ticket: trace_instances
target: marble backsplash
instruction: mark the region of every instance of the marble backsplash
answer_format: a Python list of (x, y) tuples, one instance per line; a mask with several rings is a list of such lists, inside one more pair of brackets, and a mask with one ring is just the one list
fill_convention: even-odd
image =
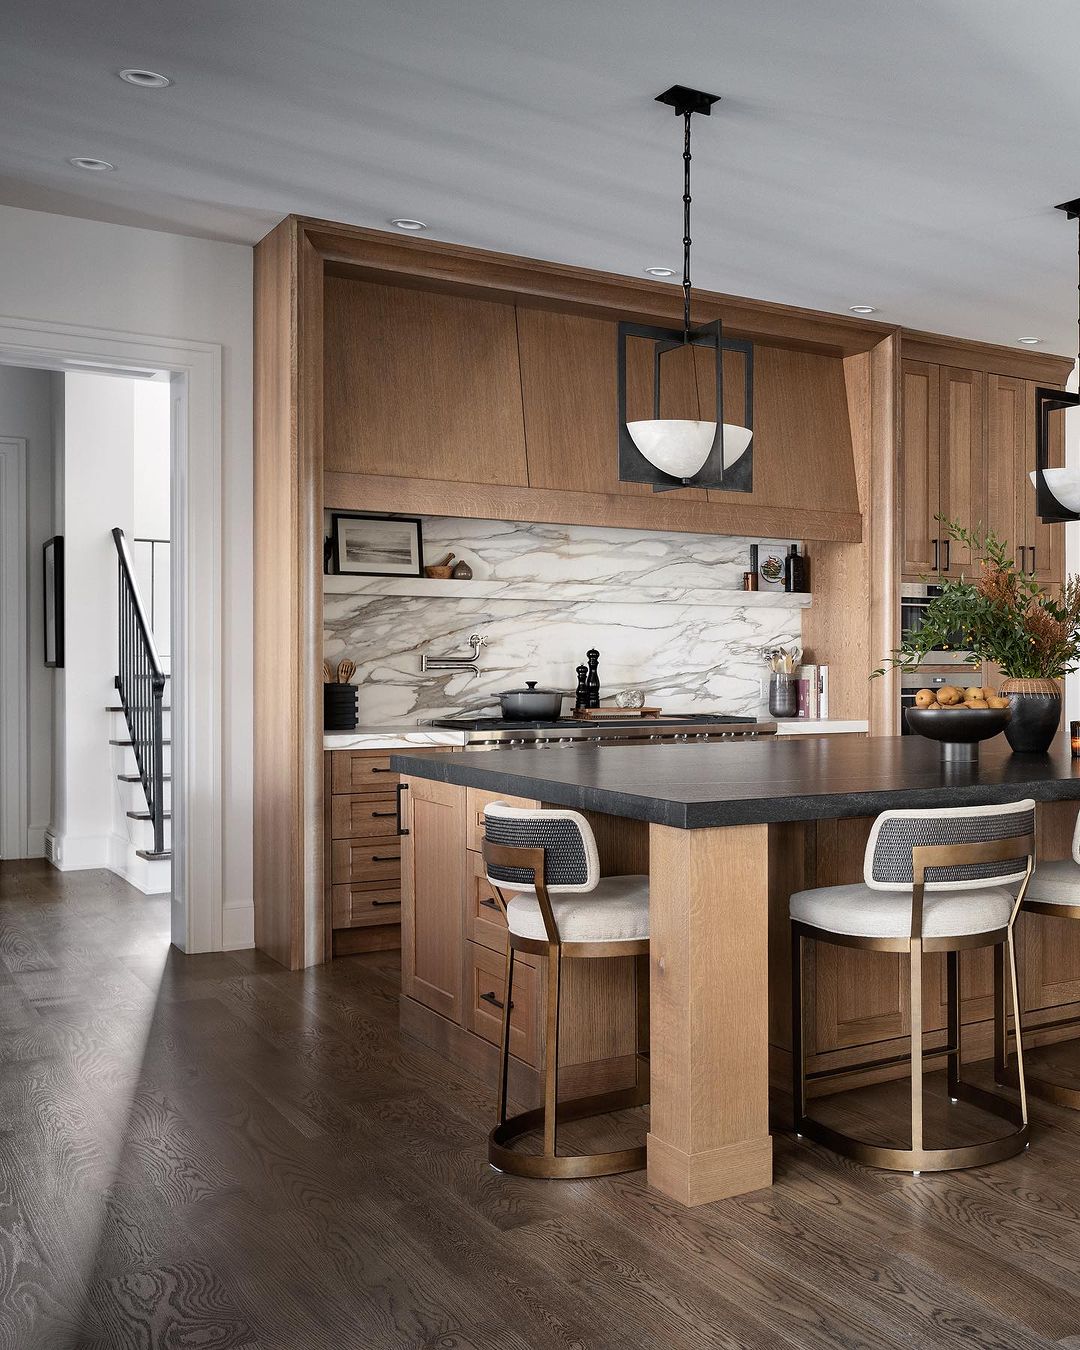
[[(778, 594), (768, 607), (738, 603), (751, 542), (762, 543), (762, 553), (784, 554), (788, 543), (706, 535), (651, 533), (617, 529), (440, 518), (424, 519), (424, 558), (432, 563), (451, 550), (472, 567), (476, 581), (505, 583), (506, 595), (460, 596), (327, 593), (324, 606), (325, 656), (332, 666), (345, 656), (356, 662), (360, 725), (377, 726), (464, 714), (498, 714), (498, 691), (521, 686), (526, 679), (567, 690), (569, 711), (578, 666), (589, 646), (599, 648), (603, 701), (625, 688), (639, 688), (667, 711), (761, 714), (762, 646), (800, 643), (800, 609)], [(479, 656), (480, 672), (420, 672), (421, 652), (433, 657), (465, 654), (473, 632), (488, 639)], [(514, 584), (540, 582), (550, 588), (550, 598), (514, 598)], [(582, 582), (597, 586), (597, 598), (581, 598)], [(573, 598), (558, 596), (560, 583), (574, 583)], [(701, 591), (717, 592), (717, 606), (701, 602)], [(696, 603), (680, 603), (683, 593), (694, 592)]]

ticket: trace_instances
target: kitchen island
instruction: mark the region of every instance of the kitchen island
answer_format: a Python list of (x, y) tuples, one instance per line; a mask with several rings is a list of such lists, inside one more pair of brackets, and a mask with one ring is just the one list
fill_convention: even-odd
[[(1002, 738), (984, 745), (977, 763), (943, 763), (937, 744), (914, 737), (767, 739), (721, 745), (535, 749), (411, 756), (390, 761), (421, 798), (431, 789), (442, 790), (448, 809), (455, 789), (577, 808), (596, 818), (625, 823), (627, 839), (646, 831), (650, 884), (651, 1118), (648, 1142), (649, 1183), (686, 1204), (697, 1204), (766, 1186), (773, 1180), (768, 1098), (770, 1045), (784, 1044), (782, 998), (788, 971), (786, 897), (804, 886), (856, 879), (861, 870), (861, 852), (872, 816), (887, 808), (990, 804), (1032, 797), (1040, 804), (1040, 850), (1043, 857), (1067, 856), (1075, 805), (1080, 799), (1080, 768), (1067, 755), (1013, 756)], [(1062, 991), (1061, 942), (1057, 942), (1057, 984), (1039, 1006), (1061, 1008), (1080, 999), (1080, 964)], [(871, 1010), (877, 1036), (854, 1032), (863, 1045), (880, 1039), (890, 1009)], [(830, 1045), (831, 1062), (842, 1063), (846, 1046)], [(415, 834), (425, 830), (423, 817), (410, 814)], [(1030, 970), (1024, 987), (1039, 984)], [(890, 1034), (904, 1034), (899, 1021)]]

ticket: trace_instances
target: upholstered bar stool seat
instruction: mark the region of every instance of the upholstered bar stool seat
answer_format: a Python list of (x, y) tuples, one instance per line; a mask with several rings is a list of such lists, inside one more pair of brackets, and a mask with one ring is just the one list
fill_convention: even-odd
[[(1040, 863), (1034, 871), (1021, 910), (1030, 915), (1080, 920), (1080, 816), (1074, 830), (1071, 858)], [(1080, 1089), (1045, 1077), (1037, 1066), (1027, 1074), (1027, 1086), (1032, 1093), (1057, 1105), (1080, 1110)], [(1080, 1019), (1071, 1016), (1040, 1024), (1039, 1033), (1080, 1027)], [(1016, 1082), (1016, 1074), (1007, 1063), (1008, 1056), (1006, 1051), (1004, 1070), (1000, 1076), (1002, 1081)], [(1008, 1048), (1008, 1028), (1003, 1033)]]
[(1033, 874), (1026, 893), (1025, 906), (1042, 902), (1066, 906), (1080, 910), (1080, 865), (1071, 858), (1040, 863)]
[[(586, 894), (551, 898), (551, 910), (563, 942), (608, 942), (647, 941), (649, 936), (649, 878), (645, 875), (600, 877), (592, 891)], [(534, 892), (515, 893), (508, 901), (506, 910), (509, 932), (515, 936), (547, 942), (547, 936), (540, 904)]]
[[(485, 832), (482, 848), (488, 879), (507, 920), (508, 940), (496, 1125), (489, 1134), (488, 1159), (499, 1170), (528, 1177), (563, 1178), (608, 1175), (645, 1167), (645, 1146), (598, 1153), (568, 1155), (557, 1151), (557, 1131), (559, 1123), (644, 1104), (648, 1099), (648, 1079), (642, 1043), (638, 1041), (634, 1086), (625, 1089), (562, 1102), (557, 1101), (561, 970), (565, 959), (646, 956), (648, 952), (649, 926), (648, 876), (637, 875), (600, 877), (596, 840), (586, 817), (571, 811), (522, 809), (498, 802), (485, 808)], [(547, 958), (545, 1056), (543, 1106), (508, 1117), (506, 1112), (512, 998), (515, 958), (519, 951)], [(542, 1153), (525, 1153), (513, 1145), (532, 1130), (543, 1130)], [(647, 979), (639, 961), (637, 1028), (642, 1037)]]
[[(1028, 1126), (1013, 929), (1034, 869), (1034, 801), (996, 806), (884, 812), (874, 823), (866, 848), (862, 882), (800, 891), (791, 896), (793, 1112), (795, 1131), (861, 1163), (892, 1170), (938, 1170), (983, 1165), (1014, 1155), (1027, 1146)], [(910, 1056), (807, 1073), (805, 1060), (802, 985), (803, 949), (807, 941), (909, 955)], [(946, 953), (948, 1094), (951, 1101), (963, 1100), (1008, 1121), (1014, 1130), (993, 1140), (942, 1148), (926, 1148), (923, 1133), (922, 956), (926, 951)], [(806, 1103), (809, 1082), (901, 1063), (911, 1059), (911, 1147), (879, 1145), (848, 1135), (809, 1115)], [(1009, 982), (1018, 1039), (1016, 1086), (1020, 1089), (1018, 1106), (1001, 1094), (980, 1089), (962, 1080), (960, 956), (965, 949), (995, 948), (995, 1067), (1000, 1084), (1007, 1071), (1004, 955), (1008, 952)]]
[[(802, 891), (791, 896), (790, 913), (793, 920), (838, 934), (874, 938), (908, 938), (911, 926), (911, 895), (877, 892), (860, 882)], [(1007, 926), (1015, 901), (1015, 895), (1005, 888), (927, 894), (924, 904), (922, 933), (925, 938), (949, 937), (989, 932)]]

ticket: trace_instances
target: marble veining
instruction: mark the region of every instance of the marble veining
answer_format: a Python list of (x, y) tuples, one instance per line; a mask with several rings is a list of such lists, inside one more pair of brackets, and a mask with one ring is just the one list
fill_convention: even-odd
[[(498, 714), (498, 692), (530, 680), (567, 691), (566, 709), (571, 708), (576, 666), (591, 645), (601, 650), (602, 697), (609, 701), (621, 688), (645, 689), (649, 701), (673, 712), (720, 712), (762, 715), (762, 646), (800, 643), (800, 602), (785, 606), (779, 593), (776, 606), (739, 605), (737, 596), (752, 540), (704, 535), (660, 534), (615, 529), (435, 518), (424, 520), (424, 553), (429, 562), (452, 550), (472, 566), (477, 581), (515, 583), (514, 597), (455, 595), (410, 596), (360, 593), (327, 593), (324, 599), (325, 656), (332, 665), (345, 656), (356, 662), (361, 727), (377, 727), (469, 713)], [(465, 653), (473, 631), (488, 639), (480, 655), (480, 672), (420, 672), (420, 655), (443, 656)], [(595, 594), (573, 599), (543, 599), (545, 585), (587, 582), (597, 587)], [(682, 602), (676, 596), (686, 590), (715, 592), (722, 603)], [(673, 598), (660, 600), (650, 589), (649, 602), (631, 600), (635, 587), (666, 588)], [(537, 584), (537, 598), (521, 598), (515, 587), (526, 581)], [(761, 552), (786, 552), (786, 541), (765, 541)]]

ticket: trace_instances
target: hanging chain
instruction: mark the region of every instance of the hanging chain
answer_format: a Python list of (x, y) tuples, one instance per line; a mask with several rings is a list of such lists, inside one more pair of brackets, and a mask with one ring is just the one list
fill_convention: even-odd
[(691, 112), (688, 108), (684, 114), (684, 193), (683, 197), (684, 209), (684, 235), (683, 239), (684, 253), (683, 287), (684, 309), (684, 323), (683, 340), (686, 344), (689, 340), (690, 326), (691, 287)]

